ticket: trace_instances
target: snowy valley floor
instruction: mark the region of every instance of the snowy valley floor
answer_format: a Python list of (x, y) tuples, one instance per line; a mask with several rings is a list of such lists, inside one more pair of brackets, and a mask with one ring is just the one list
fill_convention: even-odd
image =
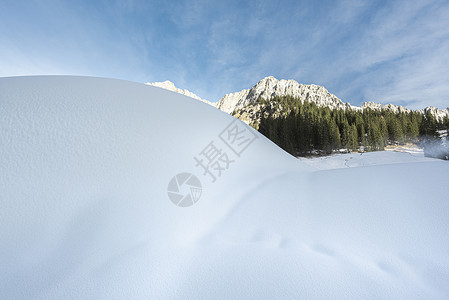
[(385, 151), (370, 152), (358, 153), (358, 152), (343, 154), (337, 154), (326, 156), (314, 157), (310, 158), (298, 157), (301, 161), (320, 170), (360, 167), (366, 166), (391, 164), (402, 163), (412, 163), (437, 161), (433, 158), (425, 157), (423, 150), (413, 145), (407, 146), (400, 146), (387, 148)]
[[(0, 299), (449, 299), (449, 162), (426, 158), (421, 153), (379, 152), (341, 155), (312, 159), (294, 159), (264, 137), (223, 112), (201, 102), (152, 86), (111, 79), (64, 76), (0, 78), (0, 196)], [(200, 165), (206, 162), (214, 146), (220, 151), (220, 161), (226, 165), (214, 178)], [(186, 199), (194, 199), (196, 203), (187, 207), (176, 206)], [(246, 137), (232, 140), (234, 133), (245, 131)], [(182, 181), (193, 176), (201, 183)], [(176, 198), (190, 192), (192, 197)]]

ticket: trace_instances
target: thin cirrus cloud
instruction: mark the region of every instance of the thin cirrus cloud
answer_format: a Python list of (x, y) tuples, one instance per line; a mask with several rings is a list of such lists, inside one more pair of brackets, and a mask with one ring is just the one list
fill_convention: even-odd
[(73, 74), (112, 77), (140, 82), (172, 80), (179, 88), (186, 88), (211, 101), (217, 101), (226, 93), (248, 88), (264, 77), (272, 75), (280, 79), (294, 79), (302, 83), (314, 83), (324, 86), (343, 100), (359, 106), (365, 100), (404, 105), (414, 109), (431, 105), (442, 108), (449, 106), (449, 19), (449, 3), (445, 1), (367, 1), (355, 0), (333, 1), (151, 1), (136, 0), (120, 1), (7, 1), (0, 3), (0, 76), (40, 74)]

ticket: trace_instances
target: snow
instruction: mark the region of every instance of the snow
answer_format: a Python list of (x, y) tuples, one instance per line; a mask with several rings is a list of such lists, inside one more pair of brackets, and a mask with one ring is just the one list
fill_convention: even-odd
[[(257, 132), (249, 131), (256, 138), (239, 156), (229, 150), (219, 136), (235, 119), (208, 105), (156, 87), (113, 79), (61, 76), (0, 78), (0, 205), (0, 299), (250, 299), (296, 298), (335, 299), (447, 299), (449, 295), (449, 188), (447, 184), (448, 162), (423, 157), (420, 153), (386, 152), (342, 155), (310, 160), (291, 157)], [(168, 198), (167, 187), (173, 176), (184, 172), (192, 173), (201, 181), (202, 193), (198, 202), (188, 207), (178, 207)], [(211, 141), (234, 161), (213, 181), (194, 160)]]
[(437, 160), (433, 158), (425, 157), (422, 149), (412, 148), (405, 148), (401, 147), (394, 150), (390, 149), (385, 151), (357, 153), (337, 154), (310, 158), (298, 157), (303, 162), (320, 170), (361, 167), (379, 165), (385, 165), (401, 163), (435, 162)]

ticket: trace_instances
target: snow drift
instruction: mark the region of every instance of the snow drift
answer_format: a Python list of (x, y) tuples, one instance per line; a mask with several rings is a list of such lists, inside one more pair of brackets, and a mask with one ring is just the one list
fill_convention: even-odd
[[(0, 298), (5, 299), (142, 299), (185, 299), (364, 298), (443, 299), (449, 297), (449, 189), (447, 184), (448, 162), (428, 159), (391, 164), (363, 166), (355, 168), (320, 170), (318, 166), (291, 157), (265, 138), (223, 112), (201, 102), (152, 86), (110, 79), (62, 76), (0, 78), (0, 242)], [(201, 183), (200, 195), (195, 204), (185, 207), (174, 205), (167, 192), (172, 179), (184, 173), (193, 174)], [(232, 128), (247, 135), (229, 142), (241, 150), (232, 151), (226, 141)], [(221, 168), (205, 168), (201, 167), (212, 155), (221, 162)], [(377, 153), (387, 162), (389, 153)], [(180, 188), (179, 194), (190, 192)]]

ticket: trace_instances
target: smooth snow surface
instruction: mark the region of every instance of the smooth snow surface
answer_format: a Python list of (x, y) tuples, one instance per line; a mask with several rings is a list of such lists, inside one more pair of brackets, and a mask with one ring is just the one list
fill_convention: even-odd
[(303, 162), (320, 170), (347, 168), (362, 167), (378, 165), (384, 165), (400, 163), (407, 163), (430, 162), (435, 161), (435, 159), (424, 156), (424, 152), (422, 150), (418, 151), (414, 149), (408, 149), (398, 151), (389, 151), (375, 152), (357, 153), (339, 154), (310, 158), (298, 158), (303, 161)]
[[(425, 158), (411, 159), (388, 151), (357, 157), (357, 168), (342, 167), (348, 157), (332, 157), (334, 166), (325, 166), (326, 161), (306, 161), (293, 158), (255, 131), (256, 139), (238, 156), (226, 149), (218, 137), (234, 118), (208, 105), (156, 87), (110, 79), (58, 76), (0, 78), (0, 288), (0, 299), (440, 299), (449, 299), (449, 163)], [(202, 193), (198, 202), (188, 207), (178, 207), (168, 198), (167, 187), (173, 176), (184, 172), (193, 173), (202, 183)], [(214, 182), (193, 160), (212, 141), (233, 160)]]

